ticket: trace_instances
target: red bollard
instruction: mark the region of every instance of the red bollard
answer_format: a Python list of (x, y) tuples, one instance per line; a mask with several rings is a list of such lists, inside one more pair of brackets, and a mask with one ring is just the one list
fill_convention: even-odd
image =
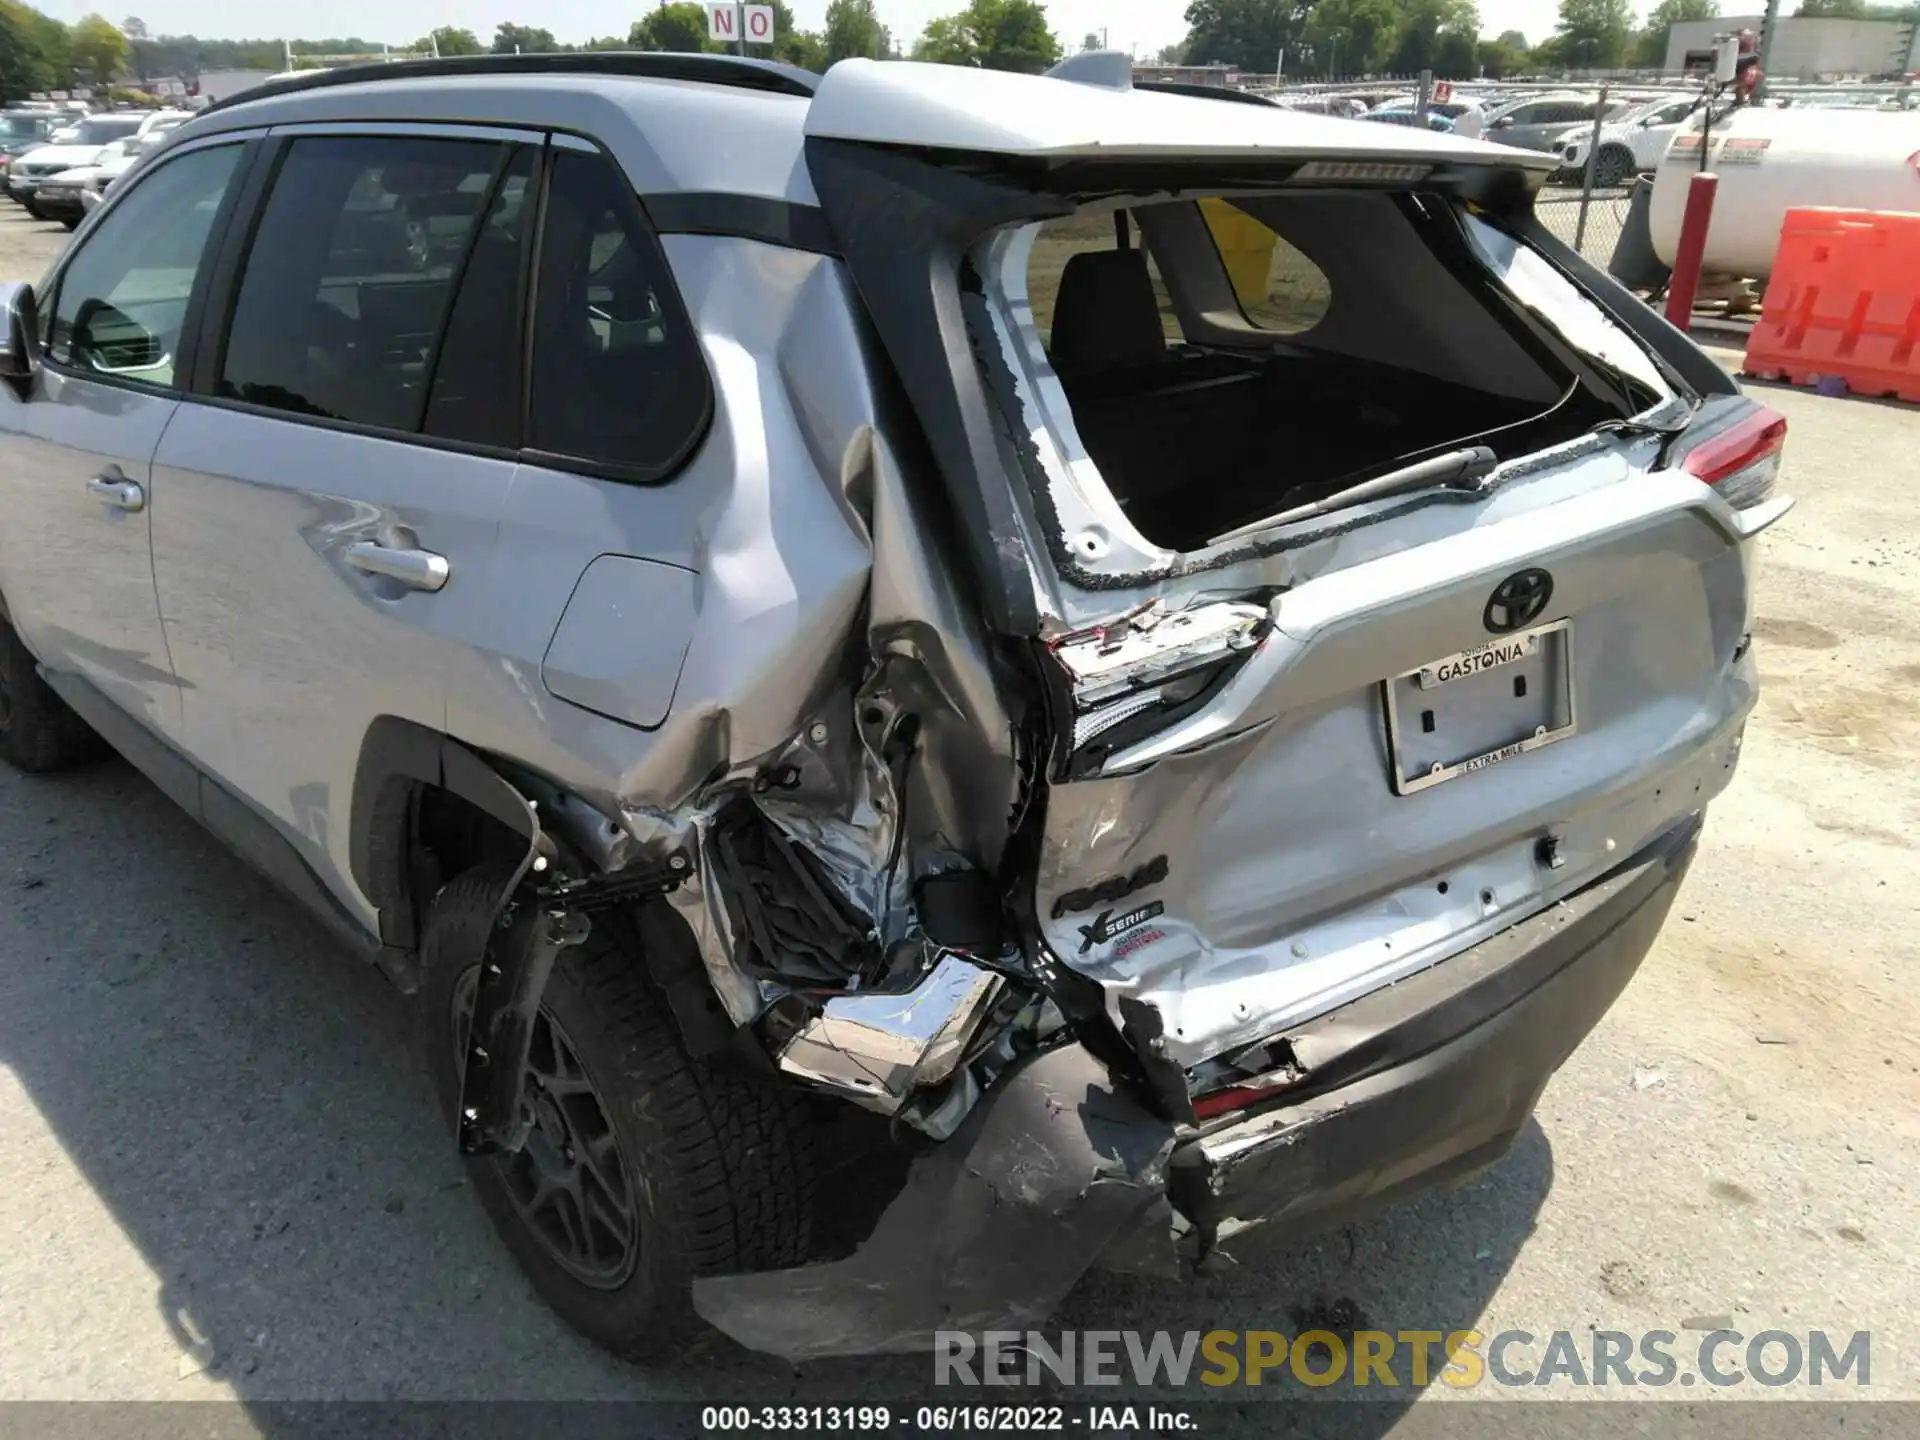
[(1665, 314), (1669, 322), (1682, 331), (1689, 330), (1717, 185), (1717, 175), (1709, 171), (1692, 175), (1669, 285)]

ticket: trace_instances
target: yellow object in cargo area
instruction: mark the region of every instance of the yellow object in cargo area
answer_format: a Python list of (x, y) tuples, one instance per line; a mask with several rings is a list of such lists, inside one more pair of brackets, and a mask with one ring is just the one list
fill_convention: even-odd
[(1198, 202), (1242, 307), (1262, 305), (1270, 298), (1270, 279), (1277, 236), (1273, 230), (1228, 201), (1207, 196)]

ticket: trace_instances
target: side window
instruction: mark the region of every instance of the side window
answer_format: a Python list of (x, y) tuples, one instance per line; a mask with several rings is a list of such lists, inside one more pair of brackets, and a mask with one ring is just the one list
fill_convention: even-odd
[(621, 172), (605, 156), (556, 149), (540, 241), (526, 445), (542, 452), (601, 464), (635, 479), (654, 479), (671, 470), (705, 426), (709, 401), (709, 380), (702, 352), (674, 298), (664, 255), (642, 221), (638, 204)]
[(525, 253), (532, 239), (534, 149), (518, 151), (496, 191), (467, 258), (434, 369), (423, 428), (426, 434), (505, 448), (520, 446), (521, 315)]
[(173, 385), (178, 347), (189, 301), (223, 197), (236, 170), (242, 146), (233, 144), (192, 151), (155, 168), (105, 217), (66, 266), (45, 319), (44, 352), (55, 364), (164, 388)]
[(453, 287), (485, 219), (512, 148), (498, 142), (397, 136), (333, 136), (296, 139), (288, 148), (262, 212), (242, 273), (217, 384), (219, 395), (291, 412), (415, 433), (420, 427)]
[(1229, 201), (1210, 197), (1198, 201), (1248, 322), (1259, 329), (1285, 334), (1299, 334), (1312, 328), (1324, 317), (1331, 303), (1330, 283), (1317, 265), (1265, 223)]
[(1545, 117), (1546, 123), (1576, 123), (1582, 121), (1590, 121), (1593, 117), (1593, 106), (1580, 102), (1566, 102), (1552, 108), (1551, 113)]

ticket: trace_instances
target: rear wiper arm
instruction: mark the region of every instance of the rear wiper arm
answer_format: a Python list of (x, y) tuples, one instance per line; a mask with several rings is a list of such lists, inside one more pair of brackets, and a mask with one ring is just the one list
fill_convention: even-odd
[(1459, 491), (1458, 498), (1471, 498), (1482, 492), (1480, 483), (1499, 463), (1492, 448), (1474, 445), (1422, 460), (1337, 491), (1318, 500), (1285, 510), (1211, 538), (1209, 545), (1219, 545), (1286, 524), (1324, 515), (1353, 505), (1433, 488)]

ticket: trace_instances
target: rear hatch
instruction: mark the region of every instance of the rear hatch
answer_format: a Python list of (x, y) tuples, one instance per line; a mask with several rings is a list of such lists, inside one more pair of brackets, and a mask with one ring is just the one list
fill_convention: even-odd
[(1180, 1064), (1194, 1093), (1245, 1093), (1289, 1071), (1285, 1029), (1446, 957), (1578, 889), (1698, 809), (1727, 782), (1752, 700), (1746, 542), (1786, 507), (1770, 493), (1782, 432), (1701, 355), (1540, 229), (1531, 199), (1552, 159), (1415, 131), (1194, 99), (929, 67), (845, 63), (825, 77), (809, 115), (808, 166), (849, 268), (925, 431), (991, 623), (1033, 679), (1046, 758), (1029, 879), (1034, 926), (1052, 958), (1096, 986), (1115, 1028)]

